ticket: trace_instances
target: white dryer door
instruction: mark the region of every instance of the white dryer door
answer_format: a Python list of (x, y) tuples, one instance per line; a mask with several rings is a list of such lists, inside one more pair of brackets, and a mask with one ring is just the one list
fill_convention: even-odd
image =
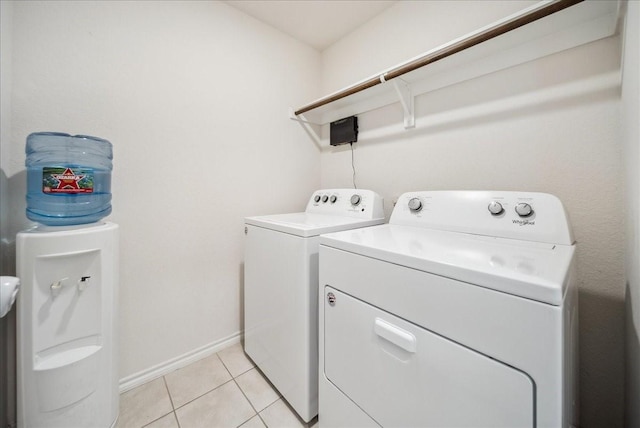
[(327, 286), (324, 290), (324, 370), (327, 378), (366, 413), (383, 427), (534, 427), (534, 386), (531, 379), (520, 371), (431, 332)]

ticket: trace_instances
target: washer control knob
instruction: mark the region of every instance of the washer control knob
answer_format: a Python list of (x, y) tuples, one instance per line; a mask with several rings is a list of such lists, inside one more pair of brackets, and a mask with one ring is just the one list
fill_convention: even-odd
[(491, 214), (495, 216), (502, 214), (504, 211), (504, 209), (501, 203), (497, 201), (493, 201), (488, 205), (488, 209)]
[(521, 217), (527, 217), (533, 214), (533, 210), (531, 206), (527, 203), (518, 203), (515, 208), (516, 213)]
[(314, 196), (314, 200), (316, 203), (320, 202), (321, 198), (321, 196), (320, 195), (316, 195)]
[(361, 200), (361, 196), (357, 194), (355, 194), (351, 196), (350, 201), (352, 205), (356, 206), (360, 204)]
[(337, 197), (336, 195), (332, 195), (330, 198), (330, 201), (332, 204), (336, 202), (337, 201)]
[(422, 208), (423, 206), (421, 200), (418, 198), (413, 198), (409, 200), (408, 205), (410, 211), (415, 212), (419, 212)]
[(327, 195), (323, 195), (322, 198), (322, 202), (325, 203), (328, 201), (328, 197)]

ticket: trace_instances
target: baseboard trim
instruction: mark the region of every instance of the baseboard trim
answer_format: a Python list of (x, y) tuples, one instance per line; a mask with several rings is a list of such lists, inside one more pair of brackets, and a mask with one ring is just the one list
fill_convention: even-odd
[(119, 392), (123, 393), (143, 384), (165, 375), (171, 372), (222, 350), (236, 343), (240, 342), (241, 336), (241, 331), (227, 337), (211, 343), (191, 351), (169, 360), (121, 379), (119, 382)]

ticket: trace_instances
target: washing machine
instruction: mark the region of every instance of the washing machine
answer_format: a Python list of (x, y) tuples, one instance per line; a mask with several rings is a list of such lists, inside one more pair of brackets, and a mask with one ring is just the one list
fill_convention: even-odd
[(311, 197), (304, 212), (245, 218), (244, 315), (244, 347), (245, 351), (303, 420), (308, 421), (317, 415), (318, 381), (318, 247), (320, 234), (377, 225), (384, 222), (383, 201), (379, 195), (370, 190), (339, 189), (317, 190)]
[(577, 425), (577, 343), (578, 311), (574, 253), (575, 243), (563, 205), (552, 195), (540, 193), (485, 191), (427, 191), (402, 194), (387, 225), (328, 234), (320, 236), (319, 345), (319, 427), (569, 427)]

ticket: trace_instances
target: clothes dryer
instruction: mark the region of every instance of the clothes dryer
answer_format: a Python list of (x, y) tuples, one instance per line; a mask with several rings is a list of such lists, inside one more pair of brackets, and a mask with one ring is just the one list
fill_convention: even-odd
[(317, 415), (318, 329), (318, 242), (320, 234), (381, 224), (384, 220), (383, 199), (373, 191), (346, 189), (317, 190), (311, 197), (304, 212), (246, 218), (245, 270), (244, 289), (245, 351), (303, 420), (308, 421)]
[(577, 424), (577, 293), (574, 270), (574, 241), (564, 208), (555, 196), (539, 193), (485, 191), (411, 192), (400, 196), (388, 224), (364, 229), (327, 234), (320, 237), (319, 386), (319, 423), (321, 427), (569, 427)]

